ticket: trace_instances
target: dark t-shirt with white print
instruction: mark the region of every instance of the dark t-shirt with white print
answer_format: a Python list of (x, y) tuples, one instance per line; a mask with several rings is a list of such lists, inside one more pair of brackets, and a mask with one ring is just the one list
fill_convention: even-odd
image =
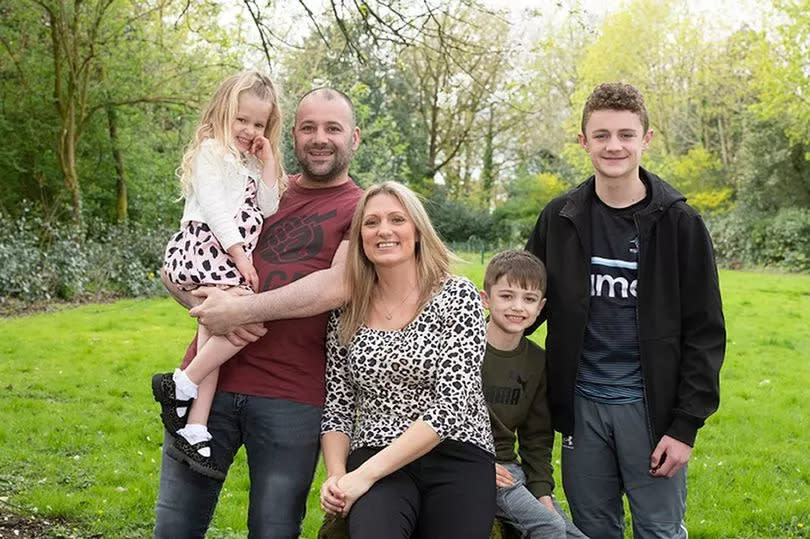
[(645, 199), (631, 206), (620, 209), (609, 207), (595, 195), (591, 206), (592, 247), (590, 285), (590, 305), (583, 350), (577, 381), (577, 393), (598, 403), (623, 404), (635, 402), (643, 398), (643, 383), (641, 372), (637, 326), (637, 270), (639, 243), (634, 214), (649, 205), (649, 186)]

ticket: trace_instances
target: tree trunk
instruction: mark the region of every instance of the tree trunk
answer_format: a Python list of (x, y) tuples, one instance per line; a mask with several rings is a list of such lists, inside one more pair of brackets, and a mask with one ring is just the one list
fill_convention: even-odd
[(490, 206), (495, 179), (494, 162), (494, 151), (493, 147), (494, 135), (494, 106), (490, 105), (483, 160), (481, 177), (482, 181), (481, 200), (484, 208), (488, 210)]
[(117, 133), (117, 115), (115, 107), (107, 105), (106, 109), (111, 147), (117, 175), (116, 182), (117, 187), (116, 208), (116, 223), (121, 224), (126, 223), (128, 216), (127, 179), (122, 156), (120, 150)]
[(718, 128), (719, 140), (721, 152), (721, 156), (724, 166), (729, 167), (729, 158), (728, 151), (725, 134), (723, 117), (719, 115), (718, 120)]
[(63, 125), (59, 142), (58, 153), (59, 160), (66, 186), (71, 198), (71, 205), (74, 224), (79, 228), (83, 228), (82, 209), (82, 203), (79, 182), (79, 178), (76, 165), (76, 133), (74, 113), (72, 103), (68, 105), (68, 111)]

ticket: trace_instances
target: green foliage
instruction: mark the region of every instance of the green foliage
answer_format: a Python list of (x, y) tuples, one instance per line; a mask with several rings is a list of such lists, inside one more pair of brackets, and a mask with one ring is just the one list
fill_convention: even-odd
[[(176, 221), (181, 212), (175, 172), (203, 104), (224, 75), (266, 62), (282, 93), (283, 145), (287, 170), (298, 169), (289, 134), (297, 98), (315, 86), (332, 85), (353, 97), (363, 140), (349, 171), (361, 186), (394, 178), (435, 201), (434, 219), (448, 238), (496, 238), (509, 244), (522, 244), (542, 206), (554, 195), (593, 174), (588, 157), (575, 141), (583, 100), (596, 84), (614, 79), (634, 83), (644, 93), (655, 135), (643, 164), (680, 189), (703, 215), (776, 213), (784, 207), (810, 208), (810, 143), (807, 64), (808, 0), (771, 0), (757, 29), (700, 14), (688, 3), (635, 0), (601, 18), (571, 4), (527, 12), (516, 25), (507, 14), (462, 0), (448, 2), (426, 17), (403, 2), (371, 4), (312, 14), (317, 23), (288, 40), (276, 26), (276, 9), (295, 17), (294, 8), (275, 1), (261, 8), (262, 35), (269, 39), (270, 58), (255, 46), (244, 4), (231, 8), (215, 1), (149, 0), (134, 3), (94, 1), (56, 3), (52, 1), (6, 0), (0, 11), (0, 209), (6, 220), (22, 216), (24, 206), (50, 224), (68, 221), (78, 203), (87, 222), (117, 222), (122, 201), (128, 203), (128, 219), (137, 226)], [(58, 270), (75, 283), (62, 288), (67, 296), (92, 288), (77, 276), (92, 269), (77, 263)], [(420, 20), (399, 35), (371, 13), (390, 21)], [(113, 153), (108, 106), (116, 112), (118, 160)], [(745, 235), (754, 228), (736, 224), (736, 217), (717, 227)], [(67, 238), (52, 244), (53, 253), (73, 251)], [(540, 174), (554, 174), (562, 185), (543, 185)], [(126, 192), (117, 178), (120, 166), (124, 169)], [(53, 30), (64, 44), (53, 49)], [(645, 36), (641, 43), (628, 41), (627, 36)], [(761, 260), (754, 254), (734, 260)], [(750, 238), (732, 240), (744, 245)]]
[(810, 272), (810, 208), (781, 208), (776, 214), (745, 211), (737, 210), (726, 216), (709, 220), (710, 227), (718, 260), (722, 264), (731, 267), (753, 266), (768, 267), (789, 271)]
[(532, 175), (522, 175), (508, 185), (508, 197), (505, 203), (497, 208), (493, 215), (498, 237), (508, 242), (515, 243), (525, 243), (533, 228), (540, 212), (553, 198), (567, 190), (568, 186), (562, 181), (558, 175), (548, 172), (542, 172)]
[(721, 189), (695, 192), (688, 196), (688, 203), (704, 215), (721, 214), (727, 212), (731, 204), (731, 196), (732, 192), (730, 188), (725, 188)]
[(26, 205), (17, 219), (0, 214), (0, 224), (7, 232), (0, 241), (0, 297), (10, 297), (28, 301), (57, 298), (70, 300), (93, 295), (107, 295), (142, 296), (160, 294), (164, 289), (157, 276), (163, 259), (163, 251), (171, 231), (158, 223), (148, 227), (132, 225), (116, 226), (95, 220), (89, 233), (83, 233), (67, 223), (50, 223), (45, 221)]
[(463, 242), (474, 239), (487, 242), (496, 240), (493, 234), (493, 217), (488, 211), (474, 208), (460, 202), (437, 197), (427, 201), (425, 205), (434, 226), (442, 239), (447, 242)]
[(810, 208), (810, 162), (804, 157), (810, 150), (810, 139), (803, 143), (792, 144), (785, 132), (785, 118), (766, 121), (753, 119), (749, 130), (744, 134), (740, 154), (734, 169), (732, 184), (735, 188), (737, 201), (746, 211), (763, 212), (775, 212), (781, 207), (796, 206)]
[[(774, 7), (779, 11), (776, 15), (777, 22), (773, 26), (773, 31), (759, 41), (755, 50), (756, 87), (759, 91), (759, 101), (752, 107), (765, 119), (779, 119), (785, 127), (785, 131), (792, 144), (807, 144), (810, 140), (810, 108), (808, 100), (810, 95), (810, 76), (808, 72), (808, 60), (810, 36), (810, 0), (773, 0)], [(805, 156), (810, 161), (810, 151)]]

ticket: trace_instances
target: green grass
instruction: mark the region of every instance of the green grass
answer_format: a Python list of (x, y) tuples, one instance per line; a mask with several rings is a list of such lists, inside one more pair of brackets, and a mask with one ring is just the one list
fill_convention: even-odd
[[(128, 300), (0, 321), (0, 512), (35, 514), (69, 522), (60, 533), (79, 536), (149, 537), (160, 462), (161, 426), (149, 386), (150, 374), (175, 367), (192, 335), (195, 325), (180, 307), (165, 299)], [(807, 537), (810, 524), (810, 431), (808, 399), (810, 380), (810, 276), (720, 272), (729, 336), (727, 360), (723, 370), (721, 408), (700, 431), (690, 466), (687, 523), (692, 538), (737, 537), (744, 538)], [(241, 452), (226, 482), (209, 537), (244, 537), (248, 486), (244, 456)], [(315, 494), (324, 472), (319, 468), (310, 501), (303, 537), (314, 537), (321, 518)], [(483, 276), (479, 259), (457, 267), (480, 285)]]

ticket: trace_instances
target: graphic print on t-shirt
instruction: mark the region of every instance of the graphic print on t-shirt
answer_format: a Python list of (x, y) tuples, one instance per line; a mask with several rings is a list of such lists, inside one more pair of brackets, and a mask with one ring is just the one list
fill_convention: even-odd
[(325, 213), (317, 213), (305, 216), (290, 215), (268, 225), (261, 236), (253, 257), (260, 257), (264, 263), (272, 265), (273, 270), (268, 272), (261, 286), (261, 290), (268, 290), (294, 281), (309, 273), (298, 271), (291, 275), (284, 265), (293, 264), (298, 266), (319, 255), (324, 247), (324, 236), (323, 223), (338, 216), (334, 209)]
[(528, 396), (526, 391), (527, 385), (532, 377), (530, 375), (528, 379), (523, 379), (521, 373), (511, 368), (508, 374), (509, 385), (487, 384), (485, 379), (483, 388), (486, 401), (491, 404), (508, 405), (518, 405), (520, 401)]
[(638, 208), (613, 209), (598, 200), (592, 204), (592, 248), (590, 286), (590, 304), (581, 364), (578, 375), (577, 391), (586, 397), (599, 402), (616, 404), (634, 402), (642, 398), (643, 392), (640, 368), (636, 318), (637, 290), (637, 264), (639, 249), (638, 235), (632, 213)]

